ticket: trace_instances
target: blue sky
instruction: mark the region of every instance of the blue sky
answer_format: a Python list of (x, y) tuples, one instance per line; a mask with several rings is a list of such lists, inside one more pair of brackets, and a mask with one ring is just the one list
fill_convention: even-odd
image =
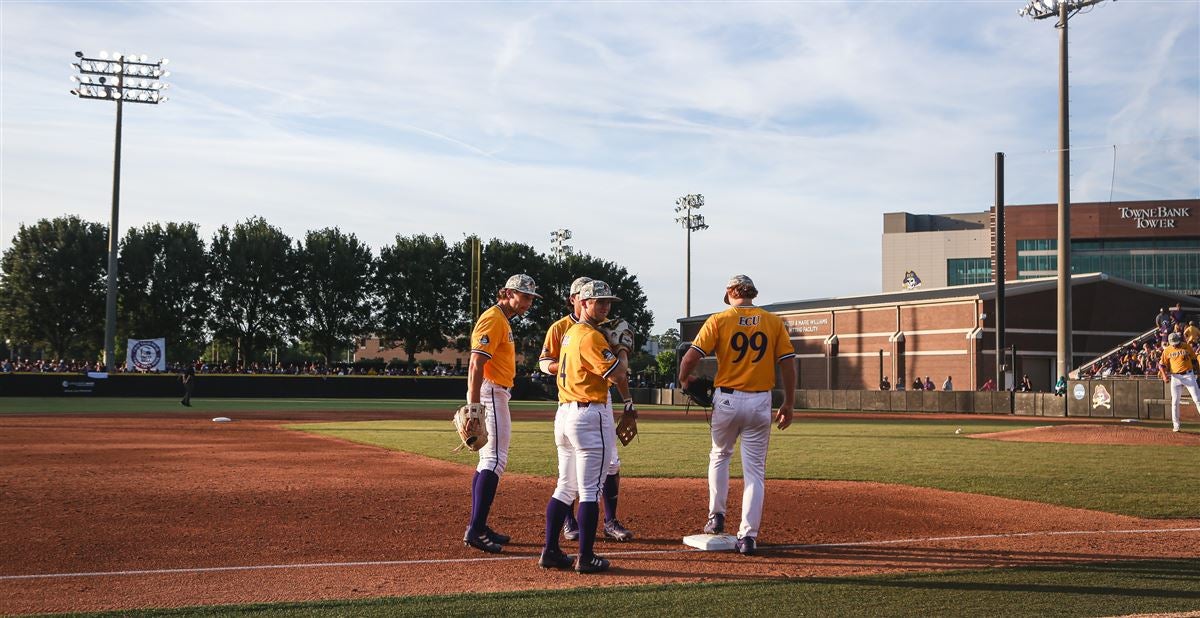
[[(1051, 22), (1017, 17), (1022, 2), (567, 3), (313, 3), (267, 2), (0, 3), (0, 250), (7, 247), (19, 224), (70, 213), (107, 223), (111, 190), (113, 105), (69, 96), (73, 51), (116, 51), (171, 58), (168, 103), (125, 107), (121, 228), (153, 221), (195, 221), (209, 237), (217, 228), (258, 214), (297, 238), (310, 229), (338, 226), (379, 249), (398, 234), (439, 233), (454, 241), (469, 233), (523, 242), (549, 252), (551, 230), (571, 228), (576, 249), (626, 265), (643, 282), (660, 332), (683, 313), (685, 237), (672, 212), (677, 196), (702, 192), (709, 229), (692, 235), (692, 312), (718, 310), (725, 280), (735, 272), (755, 277), (763, 303), (879, 292), (882, 212), (980, 212), (993, 203), (993, 152), (1008, 152), (1007, 203), (1056, 202), (1058, 36)], [(1107, 1), (1071, 20), (1072, 198), (1077, 201), (1200, 198), (1200, 1)]]

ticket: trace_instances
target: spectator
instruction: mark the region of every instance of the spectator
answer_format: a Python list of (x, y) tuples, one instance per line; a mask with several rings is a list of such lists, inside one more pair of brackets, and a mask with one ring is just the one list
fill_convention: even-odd
[(948, 392), (953, 391), (953, 387), (952, 380), (951, 376), (948, 375), (942, 386), (942, 390)]
[(911, 390), (915, 391), (919, 391), (924, 390), (924, 384), (919, 376), (914, 378), (914, 380), (911, 386)]
[(1164, 327), (1164, 323), (1169, 325), (1170, 321), (1170, 316), (1167, 312), (1165, 307), (1162, 307), (1156, 316), (1154, 323), (1155, 327), (1161, 329)]
[(935, 385), (932, 381), (929, 376), (925, 376), (925, 381), (923, 387), (925, 391), (935, 391)]
[(1065, 376), (1060, 375), (1060, 376), (1054, 387), (1053, 391), (1054, 395), (1059, 396), (1064, 396), (1067, 388), (1067, 381)]
[(891, 385), (889, 381), (887, 376), (884, 376), (881, 381), (879, 387), (881, 391), (891, 391)]
[(1018, 390), (1022, 392), (1033, 392), (1033, 386), (1028, 374), (1023, 374)]
[(993, 379), (989, 378), (982, 386), (980, 389), (982, 391), (996, 391), (996, 385)]

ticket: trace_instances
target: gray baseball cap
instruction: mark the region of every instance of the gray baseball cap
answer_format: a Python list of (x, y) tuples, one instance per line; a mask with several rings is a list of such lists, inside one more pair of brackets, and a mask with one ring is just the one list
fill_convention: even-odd
[(757, 289), (751, 278), (743, 274), (736, 274), (730, 278), (726, 286), (726, 292), (724, 296), (724, 304), (730, 304), (729, 299), (728, 290), (736, 287), (747, 286), (751, 288)]
[(591, 280), (581, 286), (578, 296), (579, 300), (596, 299), (607, 299), (617, 301), (622, 300), (613, 294), (611, 289), (607, 283), (597, 280)]
[(590, 277), (583, 276), (585, 277), (580, 277), (574, 280), (571, 285), (569, 295), (574, 295), (578, 294), (581, 290), (584, 284), (593, 281)]
[(531, 295), (537, 298), (541, 298), (541, 295), (536, 292), (536, 285), (532, 277), (524, 274), (518, 274), (510, 277), (505, 284), (504, 288)]

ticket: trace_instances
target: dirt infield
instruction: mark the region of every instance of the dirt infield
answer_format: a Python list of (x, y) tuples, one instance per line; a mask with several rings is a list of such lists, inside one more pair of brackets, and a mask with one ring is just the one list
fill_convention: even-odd
[(1064, 443), (1083, 444), (1121, 445), (1189, 446), (1200, 447), (1200, 435), (1183, 432), (1173, 432), (1168, 428), (1153, 428), (1108, 424), (1104, 425), (1092, 424), (1090, 425), (1059, 425), (1028, 428), (1000, 432), (969, 435), (970, 438), (1020, 442)]
[[(613, 559), (614, 571), (593, 577), (539, 570), (534, 563), (541, 544), (544, 507), (554, 480), (513, 474), (505, 477), (493, 512), (492, 527), (515, 536), (505, 554), (490, 557), (461, 545), (473, 468), (279, 428), (279, 420), (250, 420), (218, 425), (206, 419), (140, 415), (136, 417), (0, 417), (0, 613), (71, 611), (572, 587), (866, 574), (902, 571), (1043, 564), (1054, 562), (1200, 556), (1200, 520), (1152, 520), (990, 497), (872, 483), (769, 481), (760, 557), (685, 551), (679, 540), (703, 524), (707, 492), (704, 479), (627, 479), (622, 485), (622, 520), (639, 535), (631, 544), (598, 541), (599, 551)], [(286, 420), (319, 420), (323, 416), (288, 414)], [(735, 499), (729, 517), (737, 520)]]

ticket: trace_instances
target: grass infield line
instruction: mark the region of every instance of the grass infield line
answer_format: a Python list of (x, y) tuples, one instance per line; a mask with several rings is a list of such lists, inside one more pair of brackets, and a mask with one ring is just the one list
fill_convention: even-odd
[[(275, 565), (258, 565), (115, 571), (13, 575), (0, 575), (0, 581), (28, 580), (35, 579), (101, 577), (171, 574), (182, 574), (280, 569), (331, 568), (370, 566), (395, 566), (510, 561), (535, 559), (539, 553), (492, 557), (382, 561), (368, 561), (325, 563), (302, 563)], [(1191, 532), (1200, 532), (1200, 528), (1166, 528), (1158, 529), (1104, 530), (1027, 532), (919, 538), (816, 544), (774, 545), (759, 547), (760, 553), (768, 553), (775, 550), (808, 549), (894, 545), (901, 544), (1044, 536), (1145, 534)], [(605, 556), (657, 555), (695, 553), (705, 551), (698, 549), (675, 549), (671, 550), (637, 550), (613, 552), (604, 552)]]

